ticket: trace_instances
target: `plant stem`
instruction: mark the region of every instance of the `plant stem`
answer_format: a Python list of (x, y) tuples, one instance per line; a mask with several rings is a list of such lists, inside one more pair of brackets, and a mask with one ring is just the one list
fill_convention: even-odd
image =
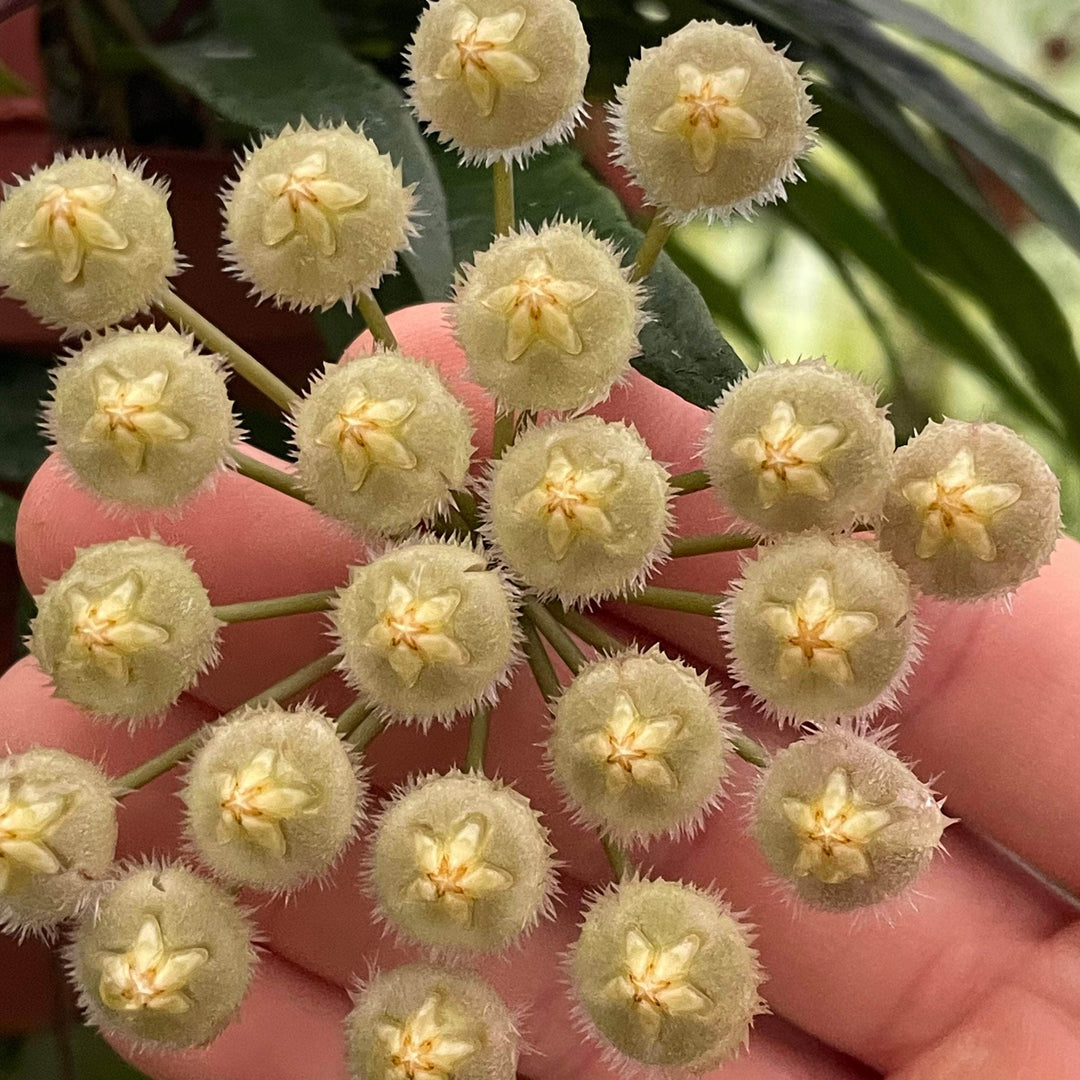
[(526, 598), (523, 604), (527, 619), (531, 620), (542, 635), (552, 646), (555, 651), (575, 676), (587, 662), (585, 657), (563, 625), (538, 601), (532, 598)]
[(156, 304), (169, 319), (190, 331), (207, 347), (224, 358), (234, 371), (287, 412), (298, 400), (298, 395), (280, 379), (266, 368), (249, 353), (178, 296), (170, 290)]
[(740, 732), (731, 737), (732, 746), (738, 756), (749, 763), (759, 768), (765, 768), (768, 764), (768, 755), (766, 749), (744, 734)]
[(492, 167), (494, 194), (494, 222), (496, 235), (506, 234), (516, 227), (513, 164), (498, 159)]
[(226, 623), (236, 623), (299, 614), (328, 611), (333, 605), (333, 600), (336, 595), (336, 590), (324, 590), (315, 592), (215, 606), (213, 610), (216, 617)]
[(631, 280), (636, 282), (645, 277), (653, 267), (673, 229), (672, 225), (664, 221), (661, 213), (658, 209), (654, 214), (635, 257), (631, 273)]
[(473, 714), (470, 725), (468, 746), (465, 761), (464, 771), (469, 772), (474, 771), (482, 774), (484, 770), (484, 760), (490, 724), (491, 707), (485, 706), (477, 709)]
[(366, 748), (374, 738), (382, 732), (386, 725), (385, 719), (373, 712), (369, 712), (362, 722), (357, 726), (349, 738), (349, 742), (354, 748), (362, 750)]
[(339, 716), (336, 723), (337, 734), (343, 739), (348, 739), (356, 729), (371, 713), (371, 708), (360, 699), (355, 699)]
[[(119, 799), (142, 787), (171, 769), (199, 746), (211, 721), (159, 754), (111, 782), (114, 791)], [(336, 654), (329, 654), (313, 661), (282, 679), (244, 704), (252, 706), (269, 700), (283, 703), (307, 689), (332, 670), (337, 662)]]
[(549, 704), (558, 699), (562, 688), (543, 641), (534, 623), (527, 618), (523, 618), (521, 623), (525, 639), (525, 651), (530, 668), (545, 701)]
[(374, 340), (388, 349), (397, 349), (398, 343), (379, 304), (372, 293), (363, 291), (355, 295), (355, 302)]
[(310, 500), (303, 491), (297, 479), (292, 475), (263, 462), (234, 448), (231, 453), (236, 469), (241, 475), (275, 489), (297, 500), (311, 505)]
[(497, 413), (494, 421), (493, 442), (491, 456), (491, 461), (497, 461), (513, 442), (515, 437), (516, 423), (514, 413)]
[(585, 614), (572, 609), (567, 611), (558, 601), (552, 601), (545, 605), (554, 618), (581, 640), (601, 653), (616, 654), (626, 649), (626, 643), (604, 629)]
[(633, 862), (624, 848), (607, 835), (601, 835), (600, 839), (616, 881), (620, 882), (631, 877), (636, 869)]
[(618, 598), (623, 602), (713, 617), (715, 616), (717, 607), (725, 598), (719, 595), (693, 591), (652, 586), (648, 586), (636, 593), (623, 596)]
[(672, 542), (670, 551), (671, 557), (686, 557), (751, 548), (757, 545), (758, 539), (745, 534), (712, 534), (695, 536), (679, 537)]
[(703, 470), (694, 470), (674, 476), (669, 479), (669, 487), (673, 488), (676, 495), (683, 495), (706, 489), (710, 486), (710, 481), (707, 473)]

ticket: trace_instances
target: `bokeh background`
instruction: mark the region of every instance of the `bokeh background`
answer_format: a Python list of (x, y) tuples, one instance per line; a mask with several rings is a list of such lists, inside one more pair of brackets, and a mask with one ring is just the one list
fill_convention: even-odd
[[(684, 305), (698, 289), (708, 309), (653, 341), (643, 363), (648, 373), (703, 404), (744, 364), (818, 354), (879, 384), (903, 439), (933, 417), (990, 418), (1012, 425), (1039, 448), (1061, 477), (1066, 528), (1080, 536), (1080, 206), (1080, 5), (1063, 0), (577, 0), (594, 49), (589, 91), (597, 118), (633, 54), (695, 17), (756, 21), (767, 39), (789, 45), (815, 78), (822, 143), (787, 203), (730, 226), (685, 226), (668, 245)], [(417, 0), (0, 0), (0, 180), (8, 181), (67, 146), (123, 147), (172, 179), (177, 245), (191, 263), (176, 289), (296, 388), (364, 325), (340, 310), (313, 317), (254, 307), (217, 260), (218, 191), (236, 150), (255, 131), (298, 118), (358, 121), (421, 182), (428, 214), (417, 253), (378, 295), (385, 310), (445, 296), (454, 264), (485, 243), (491, 227), (488, 178), (465, 169), (419, 133), (402, 103), (400, 54), (423, 4)], [(47, 451), (36, 424), (52, 358), (64, 345), (11, 302), (0, 300), (0, 670), (17, 657), (32, 602), (19, 585), (12, 544), (20, 493)], [(17, 945), (0, 938), (0, 1080), (125, 1080), (136, 1075), (92, 1034), (78, 1027), (55, 964), (44, 950), (21, 946), (35, 964), (31, 980), (8, 977)], [(536, 221), (561, 209), (632, 245), (640, 219), (635, 194), (607, 163), (603, 125), (593, 124), (571, 148), (540, 158), (519, 185), (519, 212)], [(282, 453), (282, 428), (259, 395), (234, 383), (246, 426), (258, 444)]]

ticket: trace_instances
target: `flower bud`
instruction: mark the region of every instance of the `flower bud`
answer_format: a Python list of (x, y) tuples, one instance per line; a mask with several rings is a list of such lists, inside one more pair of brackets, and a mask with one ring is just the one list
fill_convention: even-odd
[(123, 1037), (138, 1044), (155, 1044), (179, 1048), (205, 1045), (217, 1037), (232, 1019), (246, 991), (255, 959), (250, 921), (225, 891), (179, 864), (136, 867), (117, 880), (96, 907), (82, 918), (66, 956), (87, 1019), (107, 1035)]
[(12, 186), (3, 186), (4, 199), (0, 207), (0, 282), (9, 297), (21, 301), (32, 314), (48, 325), (74, 333), (104, 328), (148, 309), (152, 302), (168, 291), (168, 278), (178, 273), (178, 257), (174, 247), (172, 224), (167, 206), (168, 188), (165, 180), (144, 177), (142, 162), (129, 166), (118, 152), (88, 156), (78, 151), (67, 156), (58, 155), (52, 164)]
[(351, 568), (349, 585), (339, 595), (333, 618), (344, 655), (343, 667), (352, 686), (390, 718), (449, 722), (455, 715), (493, 700), (519, 657), (516, 601), (501, 573), (487, 566), (483, 553), (469, 545), (426, 538), (398, 546), (368, 564)]
[(892, 483), (885, 503), (885, 521), (879, 533), (880, 542), (924, 593), (957, 601), (1006, 595), (1037, 574), (1050, 557), (1061, 530), (1058, 480), (1039, 454), (1014, 432), (998, 424), (950, 421), (932, 423), (894, 455)]
[(729, 709), (702, 676), (683, 662), (667, 658), (655, 647), (642, 655), (632, 652), (589, 662), (557, 700), (547, 751), (552, 774), (579, 819), (621, 841), (646, 840), (666, 832), (675, 837), (696, 832), (708, 810), (717, 803), (730, 768), (727, 759), (731, 729), (726, 720)]
[(44, 672), (52, 678), (57, 694), (99, 716), (136, 721), (158, 716), (217, 661), (217, 622), (205, 589), (182, 549), (151, 540), (135, 538), (80, 548), (70, 568), (37, 598), (38, 614), (32, 622), (30, 648)]
[(640, 353), (638, 334), (643, 322), (641, 288), (629, 281), (616, 248), (575, 222), (561, 222), (535, 231), (527, 225), (498, 239), (458, 276), (453, 312), (457, 337), (466, 354), (471, 379), (489, 391), (502, 410), (583, 410), (606, 398), (612, 386), (628, 372), (631, 359)]
[(534, 926), (542, 914), (550, 915), (556, 890), (553, 854), (546, 829), (528, 800), (514, 789), (480, 775), (454, 771), (444, 775), (432, 774), (399, 791), (379, 817), (372, 847), (368, 883), (382, 917), (406, 939), (438, 950), (496, 952), (507, 948)]
[(493, 988), (476, 974), (411, 963), (376, 975), (361, 988), (346, 1022), (346, 1058), (351, 1077), (360, 1080), (515, 1080), (518, 1055), (518, 1037), (510, 1012)]
[(658, 47), (643, 49), (640, 58), (632, 62), (625, 86), (618, 88), (611, 113), (616, 162), (624, 166), (665, 220), (676, 224), (700, 215), (727, 220), (734, 212), (748, 216), (756, 205), (771, 203), (784, 196), (784, 184), (802, 178), (796, 161), (812, 147), (815, 134), (808, 122), (815, 111), (799, 67), (774, 46), (762, 40), (755, 26), (692, 21), (663, 40)]
[(117, 837), (116, 804), (108, 780), (94, 764), (60, 750), (41, 747), (0, 759), (0, 927), (18, 933), (50, 930), (93, 899), (93, 881), (103, 875), (113, 860)]
[(771, 869), (808, 905), (826, 910), (841, 911), (875, 904), (903, 892), (925, 869), (951, 820), (944, 815), (933, 793), (889, 748), (869, 738), (837, 726), (798, 740), (775, 755), (759, 780), (753, 806), (752, 830)]
[(758, 990), (763, 977), (752, 942), (752, 932), (719, 897), (690, 885), (662, 880), (632, 879), (609, 887), (592, 901), (583, 919), (580, 935), (569, 955), (570, 976), (582, 1018), (618, 1066), (646, 1065), (702, 1073), (734, 1058), (748, 1039), (753, 1017), (765, 1010)]
[(419, 119), (443, 142), (458, 150), (466, 164), (491, 164), (498, 160), (522, 162), (544, 146), (563, 141), (585, 116), (584, 89), (588, 68), (589, 47), (576, 5), (568, 0), (518, 0), (509, 7), (505, 0), (432, 0), (424, 11), (406, 54), (409, 99)]
[(215, 725), (192, 761), (181, 796), (187, 809), (187, 834), (200, 861), (226, 884), (277, 892), (289, 891), (330, 872), (352, 839), (362, 812), (362, 786), (347, 748), (322, 710), (305, 705), (291, 711), (274, 704), (242, 708)]
[(404, 250), (415, 231), (411, 221), (414, 207), (413, 186), (404, 186), (400, 169), (370, 139), (346, 125), (313, 128), (303, 120), (294, 129), (290, 124), (245, 152), (237, 175), (223, 195), (226, 243), (222, 254), (237, 276), (251, 284), (254, 295), (295, 309), (328, 308), (340, 300), (349, 308), (355, 295), (373, 290), (384, 275), (394, 271), (398, 251)]
[(448, 509), (451, 490), (465, 485), (472, 452), (473, 425), (467, 408), (451, 393), (432, 366), (394, 352), (378, 352), (344, 364), (329, 364), (294, 411), (300, 479), (318, 509), (363, 531), (393, 534), (408, 530)]
[(227, 464), (230, 446), (240, 438), (227, 391), (224, 372), (217, 358), (200, 353), (190, 337), (169, 329), (114, 330), (86, 340), (77, 351), (70, 353), (55, 372), (52, 397), (46, 408), (45, 426), (63, 458), (81, 484), (98, 498), (141, 506), (163, 507), (174, 505), (194, 493)]
[(714, 409), (701, 456), (716, 495), (755, 532), (771, 535), (815, 529), (842, 533), (860, 522), (878, 521), (889, 479), (895, 432), (883, 409), (877, 407), (874, 391), (854, 376), (815, 359), (792, 364), (766, 364), (728, 388)]
[(515, 575), (542, 597), (557, 596), (564, 604), (578, 604), (623, 593), (638, 588), (655, 564), (667, 556), (670, 524), (668, 473), (651, 455), (648, 447), (634, 427), (590, 416), (532, 427), (492, 467), (486, 532)]

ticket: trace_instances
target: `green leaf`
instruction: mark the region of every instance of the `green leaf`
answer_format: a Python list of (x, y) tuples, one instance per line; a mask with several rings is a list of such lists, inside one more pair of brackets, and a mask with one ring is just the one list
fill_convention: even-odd
[(452, 277), (446, 202), (431, 155), (399, 89), (370, 66), (351, 57), (318, 3), (269, 3), (264, 0), (215, 0), (219, 28), (191, 40), (149, 48), (148, 55), (166, 74), (227, 119), (255, 129), (274, 129), (298, 120), (361, 123), (380, 149), (402, 164), (405, 181), (417, 183), (422, 232), (402, 258), (426, 299), (444, 299)]
[(25, 96), (31, 93), (31, 88), (25, 81), (5, 64), (0, 61), (0, 96)]
[[(647, 279), (648, 308), (653, 318), (641, 334), (643, 354), (633, 364), (643, 374), (697, 405), (710, 407), (729, 384), (745, 371), (742, 363), (720, 333), (698, 289), (667, 255), (662, 255)], [(536, 226), (561, 216), (586, 222), (599, 236), (612, 238), (629, 252), (635, 251), (643, 235), (628, 220), (615, 195), (586, 170), (576, 152), (563, 146), (533, 160), (528, 169), (515, 175), (518, 217)], [(489, 171), (459, 167), (452, 156), (443, 152), (438, 161), (449, 200), (455, 255), (460, 260), (470, 259), (475, 251), (488, 247), (492, 238), (492, 183)]]
[(47, 456), (46, 441), (38, 425), (41, 402), (49, 392), (49, 377), (47, 368), (36, 355), (8, 352), (0, 356), (0, 481), (15, 483), (26, 483)]
[[(123, 1060), (97, 1033), (82, 1025), (72, 1025), (62, 1033), (69, 1045), (72, 1060), (76, 1063), (78, 1080), (144, 1080), (143, 1074)], [(10, 1080), (39, 1080), (70, 1075), (64, 1068), (58, 1058), (56, 1045), (57, 1035), (55, 1031), (43, 1031), (29, 1036), (24, 1041), (14, 1070), (10, 1075)]]
[(999, 55), (956, 28), (934, 13), (905, 0), (845, 0), (848, 4), (861, 10), (879, 21), (900, 27), (927, 42), (940, 47), (963, 59), (1015, 91), (1024, 98), (1058, 119), (1080, 129), (1080, 115), (1039, 83), (1016, 68)]
[(4, 492), (0, 492), (0, 544), (14, 547), (16, 522), (19, 508), (19, 500)]

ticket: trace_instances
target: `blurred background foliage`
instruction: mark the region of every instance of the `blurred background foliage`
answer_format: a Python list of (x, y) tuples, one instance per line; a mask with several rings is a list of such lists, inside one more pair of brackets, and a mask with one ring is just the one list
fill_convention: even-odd
[[(1061, 477), (1067, 528), (1080, 532), (1080, 366), (1075, 345), (1080, 306), (1080, 8), (1066, 0), (577, 0), (594, 50), (589, 95), (599, 105), (623, 79), (631, 57), (694, 17), (749, 21), (809, 66), (822, 142), (786, 203), (729, 226), (694, 225), (678, 230), (652, 283), (656, 316), (640, 368), (690, 399), (707, 405), (742, 366), (818, 353), (881, 384), (902, 439), (933, 417), (992, 418), (1014, 426), (1039, 447)], [(363, 123), (421, 185), (425, 232), (401, 272), (379, 292), (385, 309), (445, 297), (456, 262), (487, 243), (491, 227), (489, 179), (479, 169), (464, 170), (421, 133), (401, 101), (401, 53), (423, 4), (419, 0), (47, 0), (39, 6), (49, 123), (55, 143), (123, 144), (136, 154), (181, 147), (192, 154), (197, 187), (218, 182), (224, 154), (261, 129), (306, 116)], [(537, 158), (519, 185), (519, 210), (536, 222), (563, 210), (632, 246), (640, 220), (630, 191), (625, 212), (607, 185), (621, 186), (605, 160), (602, 130), (596, 126), (576, 146)], [(7, 331), (0, 309), (0, 555), (9, 564), (18, 494), (45, 453), (35, 422), (55, 341), (29, 348)], [(0, 1079), (134, 1076), (90, 1033), (70, 1034), (63, 1018), (44, 1036), (0, 1038)], [(360, 330), (356, 320), (337, 309), (320, 318), (291, 374), (294, 385)], [(280, 425), (240, 388), (245, 422), (261, 445), (281, 451)], [(16, 69), (0, 65), (0, 96), (31, 90)], [(179, 282), (222, 273), (211, 255)], [(293, 324), (262, 311), (270, 340)], [(11, 594), (12, 622), (24, 622), (28, 602)], [(0, 0), (0, 17), (29, 6), (26, 0)], [(179, 229), (190, 210), (177, 197), (173, 206)]]

